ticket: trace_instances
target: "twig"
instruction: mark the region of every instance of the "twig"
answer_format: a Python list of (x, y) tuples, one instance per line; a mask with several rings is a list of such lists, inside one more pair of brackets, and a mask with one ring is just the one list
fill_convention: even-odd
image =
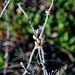
[[(44, 59), (44, 52), (43, 52), (43, 49), (40, 43), (40, 45), (38, 49), (39, 57), (41, 62), (40, 62), (43, 67), (44, 75), (48, 75), (48, 74), (45, 68), (44, 63), (45, 63), (45, 59)], [(40, 36), (39, 36), (39, 39), (41, 39), (43, 34), (43, 35), (44, 29), (48, 19), (49, 13), (53, 5), (53, 0), (52, 0), (51, 6), (49, 7), (49, 9), (46, 15), (46, 18), (42, 28), (41, 33), (39, 34)], [(34, 27), (32, 26), (31, 21), (28, 18), (24, 10), (22, 9), (22, 7), (21, 7), (21, 3), (19, 3), (17, 4), (18, 6), (21, 9), (24, 15), (24, 14), (28, 21), (29, 21), (29, 24), (30, 24), (31, 28), (32, 28), (34, 35), (36, 35), (37, 36), (36, 32), (35, 31)], [(27, 73), (27, 70), (26, 69), (28, 69), (30, 65), (34, 53), (37, 47), (35, 44), (35, 47), (33, 48), (32, 53), (31, 52), (30, 58), (27, 66), (26, 69), (24, 68), (25, 71), (24, 72), (23, 75), (25, 75)], [(23, 67), (23, 64), (22, 67)], [(41, 51), (41, 53), (40, 52)], [(41, 54), (41, 53), (43, 53)]]
[(39, 46), (38, 51), (40, 60), (40, 64), (41, 64), (43, 68), (42, 68), (44, 75), (48, 75), (48, 73), (46, 69), (44, 64), (45, 64), (44, 54), (42, 46), (40, 44), (40, 48)]
[[(30, 20), (29, 20), (27, 15), (23, 9), (22, 10), (21, 3), (16, 4), (18, 5), (18, 6), (21, 10), (29, 22), (29, 24), (31, 27), (33, 31), (34, 35), (36, 35), (34, 27), (32, 25)], [(36, 49), (36, 45), (33, 49), (31, 54), (30, 57), (28, 64), (26, 68), (27, 70), (29, 68), (32, 58)], [(27, 71), (26, 69), (25, 72), (22, 74), (24, 75), (28, 72)]]
[(5, 64), (3, 72), (4, 75), (6, 75), (7, 71), (8, 63), (8, 54), (9, 56), (8, 51), (8, 47), (6, 45), (5, 55), (4, 56), (5, 60)]
[[(32, 58), (36, 49), (36, 47), (35, 45), (30, 56), (30, 58), (27, 66), (26, 69), (28, 69), (32, 60)], [(26, 70), (23, 75), (24, 75), (28, 72)]]
[(59, 71), (58, 72), (57, 70), (56, 75), (59, 75)]
[(18, 5), (18, 6), (21, 10), (29, 22), (30, 25), (32, 29), (34, 34), (36, 35), (35, 30), (30, 20), (25, 12), (21, 6), (21, 3), (16, 4)]
[(74, 58), (72, 54), (68, 51), (63, 48), (62, 47), (61, 51), (68, 55), (69, 58), (72, 62), (74, 59)]
[[(51, 6), (50, 6), (48, 11), (47, 12), (45, 21), (42, 28), (41, 32), (39, 36), (39, 39), (41, 39), (46, 25), (48, 19), (49, 13), (53, 5), (53, 0), (52, 1)], [(48, 75), (47, 70), (45, 68), (44, 64), (45, 62), (43, 49), (41, 45), (40, 44), (41, 56), (42, 56), (41, 64), (43, 67), (43, 71), (44, 75)], [(40, 55), (40, 51), (39, 54)], [(41, 58), (40, 56), (39, 57)]]
[(0, 19), (1, 18), (3, 13), (6, 9), (10, 1), (11, 0), (8, 0), (7, 4), (5, 5), (0, 15)]
[(31, 55), (30, 56), (29, 62), (27, 66), (27, 70), (28, 69), (31, 61), (34, 53), (36, 49), (36, 46), (35, 46), (32, 51)]
[(65, 70), (67, 69), (68, 65), (66, 64), (60, 68), (60, 70), (59, 75), (65, 75)]
[[(29, 74), (30, 74), (26, 69), (24, 66), (23, 62), (20, 63), (24, 70)], [(22, 74), (25, 75), (25, 73)]]
[[(5, 11), (6, 20), (7, 32), (6, 40), (8, 41), (10, 35), (9, 28), (8, 17), (6, 8), (10, 1), (10, 0), (8, 2), (5, 0), (5, 2), (6, 6), (4, 7), (3, 11)], [(5, 61), (4, 72), (3, 71), (4, 75), (6, 75), (7, 71), (8, 63), (9, 57), (9, 53), (8, 52), (9, 48), (8, 45), (6, 45), (5, 56), (4, 55)], [(7, 3), (7, 4), (6, 5), (6, 3)], [(7, 44), (7, 43), (6, 42), (6, 44)]]
[(50, 12), (53, 5), (53, 0), (52, 1), (51, 6), (50, 6), (48, 11), (47, 12), (46, 18), (42, 28), (42, 30), (39, 37), (41, 39), (42, 36), (46, 25), (48, 19), (49, 13)]
[(43, 63), (45, 63), (44, 54), (44, 52), (42, 46), (41, 47), (42, 59)]
[[(21, 63), (16, 63), (18, 64), (11, 65), (7, 67), (9, 69), (14, 68), (18, 68), (23, 67), (19, 64)], [(35, 61), (31, 61), (32, 64), (37, 64), (37, 62)], [(2, 66), (0, 69), (0, 71), (4, 69)], [(28, 63), (26, 62), (22, 64), (26, 65)], [(23, 57), (22, 56), (22, 58), (23, 58)], [(10, 63), (9, 62), (9, 64), (10, 64)]]

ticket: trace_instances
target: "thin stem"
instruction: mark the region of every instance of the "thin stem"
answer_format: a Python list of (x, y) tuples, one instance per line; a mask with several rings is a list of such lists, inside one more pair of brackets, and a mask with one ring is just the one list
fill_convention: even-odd
[(72, 54), (67, 50), (66, 50), (63, 48), (61, 48), (61, 51), (68, 55), (69, 58), (72, 62), (74, 59), (74, 58)]
[(8, 58), (9, 56), (8, 51), (8, 47), (6, 45), (5, 53), (5, 57), (4, 55), (5, 60), (4, 71), (3, 69), (3, 74), (6, 75), (7, 71), (8, 63)]
[(48, 75), (47, 71), (44, 65), (45, 61), (44, 56), (44, 52), (42, 46), (40, 47), (42, 58), (42, 62), (41, 63), (43, 67), (43, 71), (44, 75)]
[(44, 54), (44, 52), (42, 47), (41, 45), (41, 49), (42, 57), (42, 62), (45, 63)]
[[(38, 50), (40, 61), (41, 65), (43, 66), (44, 74), (45, 75), (45, 74), (48, 75), (47, 71), (45, 69), (44, 62), (45, 64), (44, 55), (43, 49), (40, 44), (40, 48)], [(43, 25), (42, 30), (39, 37), (41, 40), (42, 35), (44, 31), (44, 29), (48, 19), (49, 13), (53, 5), (53, 0), (52, 1), (51, 5), (47, 13), (45, 21)], [(35, 30), (31, 23), (31, 22), (28, 18), (25, 12), (22, 8), (20, 4), (20, 3), (17, 4), (18, 6), (22, 11), (25, 16), (29, 22), (30, 25), (32, 29), (34, 34), (36, 35)], [(27, 69), (28, 69), (32, 60), (32, 58), (36, 49), (36, 45), (33, 49), (31, 54), (30, 57), (28, 64), (26, 68)], [(26, 69), (23, 74), (24, 75), (28, 72), (27, 71)], [(40, 54), (42, 53), (42, 55)], [(41, 50), (41, 53), (40, 52)]]
[[(26, 69), (28, 69), (32, 60), (32, 58), (36, 49), (36, 47), (35, 45), (30, 56), (30, 58), (27, 66)], [(27, 72), (27, 70), (26, 70), (23, 75), (25, 75)]]
[(10, 35), (9, 26), (8, 19), (7, 10), (5, 10), (6, 21), (7, 31), (7, 37), (6, 35), (7, 41), (9, 39)]
[(11, 0), (8, 0), (7, 4), (5, 6), (2, 11), (0, 15), (0, 19), (1, 18), (3, 13), (6, 9), (10, 1)]
[[(30, 74), (26, 69), (24, 66), (23, 62), (20, 63), (24, 70), (29, 74)], [(24, 72), (23, 75), (25, 75)]]
[(36, 35), (35, 30), (30, 20), (27, 15), (23, 9), (20, 4), (22, 3), (19, 3), (17, 4), (18, 6), (21, 10), (29, 22), (30, 25), (32, 29), (34, 34)]
[(42, 63), (42, 61), (41, 50), (39, 46), (38, 51), (39, 56), (40, 60), (40, 63)]
[(41, 39), (42, 36), (46, 25), (48, 19), (49, 13), (50, 12), (53, 5), (53, 0), (52, 1), (51, 6), (50, 6), (46, 16), (46, 18), (42, 28), (42, 30), (39, 37)]
[[(9, 48), (7, 44), (6, 47), (5, 54), (4, 58), (5, 56), (5, 61), (4, 72), (3, 71), (4, 75), (6, 75), (7, 71), (8, 63), (9, 57), (9, 53), (8, 52)], [(10, 38), (9, 26), (8, 19), (7, 10), (5, 9), (6, 22), (7, 30), (7, 34), (6, 39), (8, 42), (9, 36)]]

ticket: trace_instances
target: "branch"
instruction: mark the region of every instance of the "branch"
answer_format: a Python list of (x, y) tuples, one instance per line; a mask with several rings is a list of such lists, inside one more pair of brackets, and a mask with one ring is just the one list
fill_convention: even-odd
[(0, 15), (0, 19), (1, 18), (3, 13), (6, 9), (10, 1), (11, 0), (8, 0), (7, 4), (5, 5)]
[[(3, 74), (6, 75), (7, 71), (7, 70), (8, 65), (9, 55), (8, 51), (9, 49), (8, 45), (11, 44), (10, 42), (6, 42), (6, 45), (4, 46), (6, 46), (4, 58), (5, 58), (5, 64)], [(5, 9), (6, 22), (7, 30), (6, 40), (8, 41), (9, 37), (10, 37), (9, 26), (8, 19), (7, 10)], [(8, 44), (8, 43), (9, 43), (10, 44)]]
[[(18, 5), (18, 6), (21, 10), (29, 22), (29, 24), (31, 27), (33, 31), (34, 35), (36, 35), (35, 29), (34, 28), (31, 23), (30, 19), (28, 19), (28, 17), (24, 10), (22, 9), (21, 4), (21, 3), (16, 4)], [(27, 69), (28, 69), (32, 60), (32, 58), (36, 49), (36, 45), (33, 49), (31, 54), (30, 57), (28, 64), (26, 68)], [(28, 72), (27, 71), (26, 69), (23, 74), (24, 75)]]
[[(4, 75), (6, 75), (7, 71), (8, 64), (9, 56), (9, 51), (8, 53), (9, 48), (8, 45), (12, 43), (11, 42), (6, 42), (6, 45), (4, 46), (6, 46), (4, 58), (5, 58), (5, 64), (3, 72)], [(7, 1), (9, 2), (5, 1), (6, 4), (2, 12), (0, 13), (3, 13), (5, 11), (6, 22), (7, 30), (6, 40), (8, 41), (8, 40), (10, 36), (9, 28), (8, 17), (6, 8), (10, 1), (11, 0)], [(2, 15), (3, 14), (0, 15), (1, 17)]]
[[(40, 48), (38, 48), (39, 57), (41, 62), (40, 62), (43, 67), (44, 73), (44, 75), (47, 74), (48, 75), (44, 65), (45, 61), (44, 58), (44, 54), (43, 49), (41, 45), (41, 44), (38, 43), (38, 40), (37, 41), (37, 42)], [(48, 19), (49, 13), (53, 5), (53, 0), (52, 1), (51, 6), (50, 6), (46, 16), (45, 22), (44, 22), (41, 33), (40, 34), (39, 38), (37, 39), (39, 39), (40, 37), (40, 40), (44, 31), (44, 29)], [(21, 10), (29, 22), (30, 25), (33, 31), (34, 35), (38, 36), (37, 35), (37, 33), (36, 33), (34, 28), (31, 23), (31, 22), (28, 18), (28, 17), (23, 9), (22, 10), (21, 3), (16, 4), (18, 5), (18, 6)], [(34, 47), (30, 56), (30, 58), (27, 66), (26, 69), (28, 69), (32, 60), (32, 58), (37, 47), (36, 43), (35, 46), (36, 47)], [(24, 75), (29, 71), (25, 70), (23, 74)], [(39, 51), (41, 51), (42, 55), (41, 55)], [(41, 58), (41, 56), (42, 56), (42, 57)], [(42, 61), (42, 59), (43, 59), (43, 60)], [(22, 65), (22, 67), (23, 67), (23, 66)]]
[(49, 8), (46, 14), (46, 18), (42, 28), (42, 30), (39, 37), (41, 39), (42, 36), (46, 25), (48, 19), (49, 13), (50, 12), (53, 5), (53, 0), (52, 1), (51, 6)]
[(42, 46), (40, 44), (40, 48), (39, 46), (38, 51), (40, 60), (40, 64), (41, 64), (43, 68), (42, 68), (44, 75), (48, 75), (48, 73), (46, 69), (44, 64), (45, 64), (44, 54)]
[(8, 19), (7, 10), (5, 8), (5, 12), (6, 20), (7, 32), (7, 37), (6, 35), (7, 41), (9, 39), (10, 35), (9, 26)]
[(18, 5), (18, 6), (21, 10), (27, 19), (29, 23), (29, 25), (30, 25), (32, 29), (34, 34), (36, 35), (34, 27), (32, 25), (31, 20), (30, 20), (25, 12), (21, 6), (21, 3), (16, 4)]
[[(26, 69), (24, 66), (23, 62), (20, 63), (23, 68), (25, 71), (26, 72), (29, 74), (30, 74)], [(25, 73), (22, 74), (25, 75)]]
[(68, 51), (63, 48), (61, 48), (61, 51), (68, 55), (69, 58), (72, 62), (74, 59), (74, 58), (72, 54)]
[[(28, 64), (26, 68), (27, 69), (28, 69), (32, 60), (32, 58), (36, 49), (36, 45), (33, 49), (31, 54), (30, 57)], [(24, 75), (28, 72), (27, 71), (26, 69), (23, 75)]]
[(41, 45), (41, 49), (42, 57), (43, 61), (41, 62), (45, 63), (45, 60), (44, 57), (45, 59), (44, 55), (44, 51), (42, 46)]

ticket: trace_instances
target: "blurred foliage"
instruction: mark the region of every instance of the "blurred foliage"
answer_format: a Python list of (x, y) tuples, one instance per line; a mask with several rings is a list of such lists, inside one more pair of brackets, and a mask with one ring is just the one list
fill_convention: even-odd
[(1, 68), (4, 64), (3, 54), (1, 52), (0, 54), (0, 66)]
[[(62, 47), (69, 51), (69, 52), (74, 53), (75, 53), (75, 0), (54, 0), (54, 4), (52, 9), (51, 14), (48, 20), (45, 28), (45, 32), (47, 36), (48, 37), (50, 37), (52, 33), (56, 33), (59, 35), (56, 38), (47, 38), (48, 43), (49, 42), (53, 41), (56, 45), (55, 47), (60, 50)], [(21, 11), (15, 4), (19, 2), (20, 1), (22, 0), (11, 0), (11, 1), (8, 7), (8, 15), (9, 19), (8, 19), (10, 26), (11, 35), (12, 35), (16, 37), (18, 37), (18, 35), (16, 34), (20, 33), (20, 34), (25, 36), (26, 35), (29, 33), (33, 34), (32, 30), (29, 25), (27, 20), (24, 15)], [(27, 10), (27, 6), (24, 4), (22, 6), (23, 8), (26, 12), (28, 16), (31, 20), (34, 27), (37, 28), (39, 24), (40, 25), (44, 25), (43, 24), (46, 16), (45, 11), (44, 9), (43, 11), (39, 9), (39, 11), (36, 7), (32, 7), (32, 10), (30, 11)], [(3, 16), (0, 20), (0, 30), (6, 30), (6, 26), (5, 22), (6, 18), (5, 19), (5, 14), (3, 14)], [(0, 68), (4, 63), (2, 57), (2, 55), (0, 52)], [(50, 4), (50, 2), (52, 1), (48, 0)], [(73, 61), (75, 61), (74, 59)]]

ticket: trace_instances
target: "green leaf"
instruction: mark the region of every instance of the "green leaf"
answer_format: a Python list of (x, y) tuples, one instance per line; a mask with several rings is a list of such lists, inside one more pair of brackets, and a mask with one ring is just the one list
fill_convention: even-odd
[(4, 64), (3, 55), (0, 51), (0, 66), (1, 68)]
[(75, 36), (71, 38), (69, 42), (70, 45), (74, 43), (75, 43)]
[(67, 32), (65, 32), (64, 37), (64, 41), (68, 41), (68, 37), (69, 33)]
[(71, 52), (75, 52), (75, 44), (73, 45), (69, 48), (70, 53)]

